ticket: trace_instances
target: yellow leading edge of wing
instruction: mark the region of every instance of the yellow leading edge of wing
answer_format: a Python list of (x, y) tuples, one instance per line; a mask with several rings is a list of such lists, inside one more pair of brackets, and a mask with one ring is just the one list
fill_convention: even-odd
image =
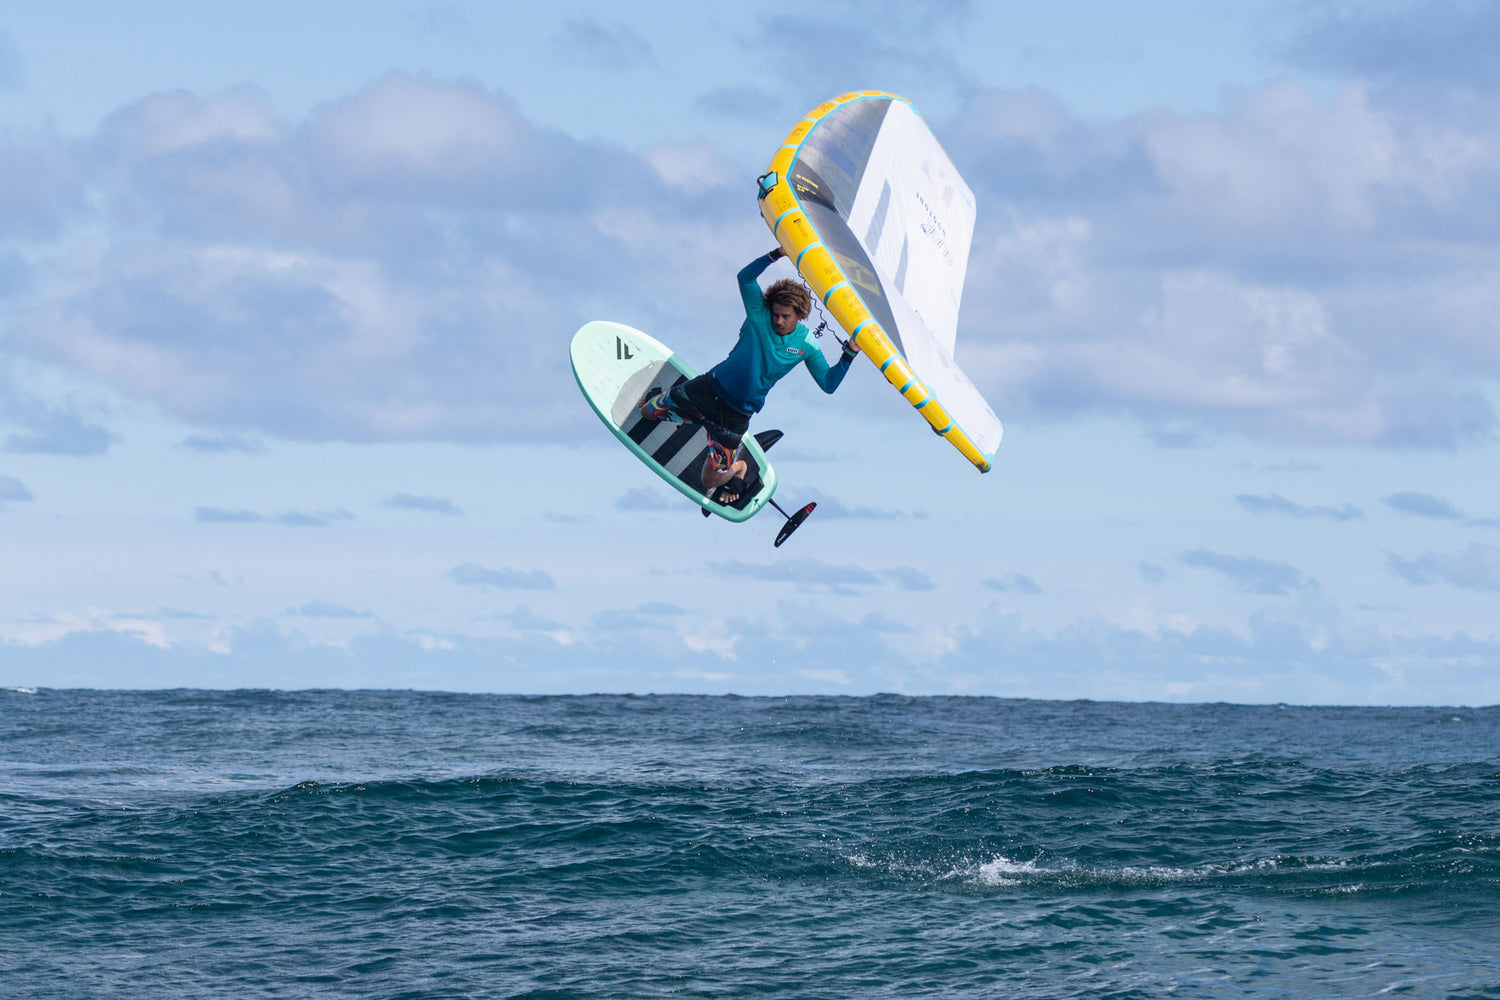
[(773, 155), (767, 169), (774, 173), (776, 184), (760, 200), (761, 215), (782, 248), (842, 328), (850, 333), (862, 352), (937, 432), (954, 446), (981, 472), (990, 471), (991, 463), (978, 446), (958, 427), (928, 387), (916, 377), (891, 339), (860, 296), (854, 276), (846, 275), (803, 211), (789, 176), (799, 146), (824, 117), (846, 103), (863, 98), (885, 98), (908, 103), (897, 95), (882, 91), (855, 91), (818, 105), (788, 133), (787, 137)]

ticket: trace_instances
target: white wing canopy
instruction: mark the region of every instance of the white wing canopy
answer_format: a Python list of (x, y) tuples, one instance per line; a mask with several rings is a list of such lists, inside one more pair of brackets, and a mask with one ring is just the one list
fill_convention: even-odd
[(973, 194), (923, 120), (904, 99), (879, 91), (845, 95), (816, 109), (796, 127), (774, 157), (761, 186), (762, 215), (786, 251), (843, 328), (926, 419), (982, 471), (987, 471), (1003, 435), (1000, 420), (955, 361), (958, 318), (976, 212)]

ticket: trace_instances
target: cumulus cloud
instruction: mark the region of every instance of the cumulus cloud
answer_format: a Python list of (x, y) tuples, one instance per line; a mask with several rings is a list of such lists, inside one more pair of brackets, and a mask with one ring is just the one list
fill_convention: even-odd
[(1266, 496), (1238, 494), (1235, 502), (1242, 508), (1256, 515), (1280, 515), (1300, 519), (1318, 518), (1344, 522), (1364, 518), (1364, 511), (1356, 505), (1347, 503), (1340, 507), (1332, 507), (1324, 505), (1305, 505), (1291, 501), (1277, 494)]
[[(89, 223), (102, 239), (60, 242), (12, 300), (6, 352), (74, 370), (204, 428), (306, 440), (510, 440), (573, 436), (588, 422), (571, 389), (564, 345), (572, 330), (596, 315), (621, 315), (669, 336), (674, 328), (705, 329), (698, 312), (710, 301), (733, 302), (732, 276), (744, 251), (726, 244), (726, 234), (752, 234), (759, 220), (721, 187), (673, 188), (647, 159), (612, 146), (576, 140), (527, 120), (504, 94), (469, 85), (393, 73), (293, 124), (277, 118), (264, 95), (247, 88), (206, 97), (180, 92), (148, 96), (110, 115), (95, 136), (66, 150), (78, 168), (54, 171), (27, 147), (0, 142), (0, 177), (20, 171), (33, 183), (0, 185), (0, 223), (50, 201), (36, 186), (42, 178), (78, 175), (69, 192), (94, 191)], [(63, 210), (55, 207), (30, 228), (56, 227)]]
[(644, 149), (642, 155), (664, 183), (689, 194), (700, 194), (718, 187), (728, 187), (738, 179), (738, 164), (728, 159), (714, 147), (701, 141), (661, 143)]
[(1500, 223), (1500, 139), (1484, 122), (1500, 117), (1500, 100), (1414, 108), (1354, 82), (1321, 99), (1300, 84), (1284, 80), (1244, 94), (1213, 114), (1150, 113), (1104, 124), (1081, 121), (1042, 94), (993, 91), (976, 94), (960, 118), (937, 130), (979, 197), (980, 212), (965, 297), (959, 359), (991, 397), (1034, 413), (1129, 412), (1153, 426), (1228, 431), (1277, 441), (1452, 448), (1493, 434), (1497, 420), (1484, 381), (1500, 374), (1500, 350), (1489, 330), (1499, 299), (1492, 256), (1481, 233)]
[[(315, 440), (526, 440), (567, 438), (595, 432), (573, 389), (561, 345), (585, 319), (612, 315), (709, 352), (726, 348), (736, 321), (731, 275), (767, 236), (726, 156), (688, 136), (641, 152), (577, 139), (527, 118), (506, 94), (471, 84), (396, 72), (288, 123), (259, 91), (154, 94), (121, 108), (83, 141), (4, 136), (0, 150), (0, 233), (38, 236), (89, 232), (0, 266), (0, 289), (10, 318), (4, 352), (77, 372), (213, 433)], [(1491, 239), (1500, 222), (1500, 94), (1480, 92), (1419, 102), (1357, 80), (1322, 94), (1289, 79), (1239, 93), (1213, 113), (1154, 113), (1087, 122), (1037, 91), (982, 90), (953, 77), (931, 32), (895, 32), (882, 39), (853, 34), (840, 50), (862, 69), (903, 66), (963, 98), (960, 114), (932, 125), (977, 193), (980, 209), (965, 293), (958, 361), (1005, 413), (1058, 419), (1094, 413), (1133, 415), (1161, 442), (1200, 443), (1225, 432), (1282, 442), (1452, 449), (1493, 434), (1498, 420), (1487, 389), (1500, 374), (1500, 343), (1491, 330), (1500, 299)], [(81, 416), (72, 436), (38, 421), (12, 433), (11, 447), (83, 451), (108, 447), (107, 431)], [(641, 46), (618, 26), (575, 21), (569, 30), (625, 52)], [(745, 108), (765, 95), (719, 92), (703, 99)], [(930, 15), (893, 2), (882, 9), (898, 25)], [(944, 12), (938, 34), (963, 29), (964, 5)], [(762, 17), (745, 37), (750, 48), (771, 45)], [(847, 67), (819, 64), (830, 95)]]
[(1500, 549), (1492, 545), (1473, 543), (1457, 554), (1427, 553), (1410, 560), (1393, 554), (1389, 556), (1389, 565), (1392, 570), (1411, 584), (1426, 585), (1442, 582), (1465, 589), (1484, 591), (1500, 590)]
[(1251, 593), (1279, 596), (1310, 587), (1314, 583), (1300, 571), (1288, 564), (1246, 556), (1233, 556), (1200, 549), (1184, 553), (1179, 559), (1184, 565), (1214, 571), (1223, 576), (1239, 589)]
[(1201, 627), (1147, 632), (1089, 620), (1052, 635), (1028, 631), (1016, 616), (1000, 616), (957, 634), (945, 645), (914, 650), (911, 632), (887, 630), (880, 619), (811, 621), (789, 613), (745, 629), (737, 647), (738, 662), (756, 664), (753, 672), (704, 671), (704, 652), (684, 635), (666, 628), (628, 632), (645, 654), (627, 671), (619, 667), (620, 632), (608, 627), (574, 627), (540, 618), (524, 606), (492, 619), (511, 626), (505, 637), (483, 637), (365, 629), (338, 646), (311, 644), (269, 622), (227, 629), (209, 646), (193, 641), (162, 641), (133, 623), (85, 621), (26, 642), (0, 638), (1, 683), (30, 684), (39, 676), (58, 687), (110, 687), (127, 668), (139, 687), (379, 687), (532, 693), (657, 690), (785, 695), (791, 692), (957, 694), (978, 690), (1011, 697), (1070, 698), (1085, 690), (1098, 699), (1242, 703), (1492, 705), (1500, 699), (1500, 644), (1493, 640), (1423, 635), (1343, 634), (1258, 615), (1244, 631)]

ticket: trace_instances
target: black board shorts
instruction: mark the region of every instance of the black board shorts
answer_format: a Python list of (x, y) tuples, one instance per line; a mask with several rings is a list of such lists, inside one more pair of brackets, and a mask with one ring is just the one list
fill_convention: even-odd
[(702, 424), (712, 438), (733, 452), (737, 450), (749, 424), (750, 416), (728, 404), (717, 392), (709, 374), (704, 374), (687, 381), (674, 388), (669, 396), (670, 403), (684, 418)]

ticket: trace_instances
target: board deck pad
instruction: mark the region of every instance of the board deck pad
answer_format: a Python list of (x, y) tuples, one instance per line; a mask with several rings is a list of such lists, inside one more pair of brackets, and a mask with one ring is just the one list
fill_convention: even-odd
[(708, 451), (708, 436), (702, 425), (649, 420), (640, 415), (638, 406), (645, 397), (693, 378), (696, 373), (664, 345), (639, 330), (613, 322), (597, 321), (588, 323), (575, 334), (570, 347), (573, 370), (580, 389), (596, 413), (622, 443), (652, 470), (704, 509), (732, 521), (745, 521), (766, 505), (776, 488), (776, 476), (758, 443), (747, 433), (737, 457), (747, 461), (747, 483), (759, 482), (759, 488), (728, 505), (716, 501), (702, 483), (701, 470)]

